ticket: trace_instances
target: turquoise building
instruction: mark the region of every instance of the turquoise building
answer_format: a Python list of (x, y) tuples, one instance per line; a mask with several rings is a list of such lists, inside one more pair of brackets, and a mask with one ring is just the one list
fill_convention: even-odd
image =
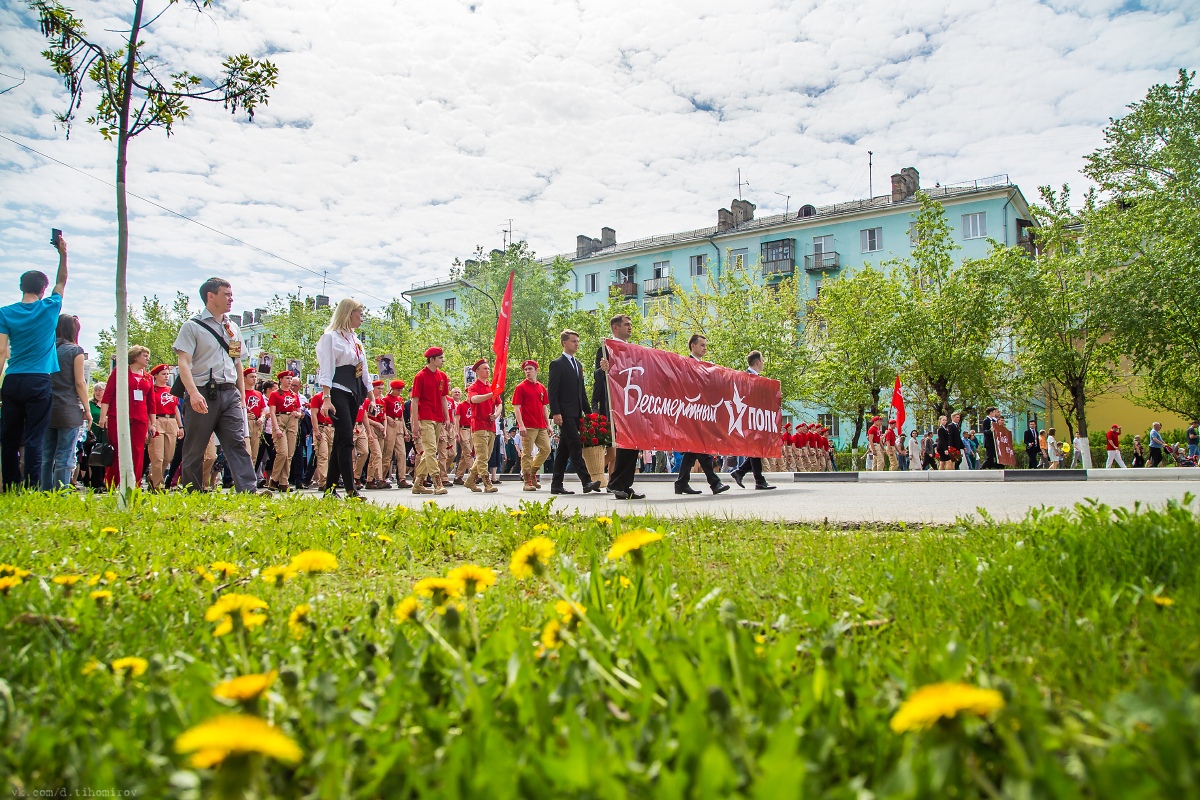
[[(618, 292), (637, 302), (647, 317), (655, 304), (674, 291), (683, 291), (710, 272), (737, 265), (755, 269), (764, 283), (795, 276), (803, 298), (815, 298), (823, 280), (863, 266), (909, 256), (914, 243), (909, 233), (920, 207), (914, 195), (921, 187), (917, 170), (909, 166), (892, 176), (890, 194), (818, 207), (806, 203), (790, 213), (756, 218), (754, 203), (738, 198), (727, 208), (717, 209), (716, 225), (618, 243), (615, 229), (602, 227), (599, 238), (578, 235), (575, 252), (561, 255), (573, 265), (570, 289), (581, 294), (577, 308), (588, 310), (604, 305), (609, 292)], [(1005, 174), (986, 178), (922, 189), (944, 205), (960, 259), (986, 257), (990, 239), (1032, 250), (1030, 231), (1034, 225), (1026, 198)], [(403, 294), (417, 307), (455, 312), (461, 291), (471, 291), (451, 279), (418, 283)]]

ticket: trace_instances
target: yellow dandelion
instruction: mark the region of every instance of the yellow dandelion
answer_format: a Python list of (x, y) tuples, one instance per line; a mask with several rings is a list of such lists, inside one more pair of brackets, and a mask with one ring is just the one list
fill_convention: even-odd
[(90, 592), (90, 598), (101, 604), (111, 599), (113, 593), (109, 590), (98, 590)]
[(198, 566), (194, 568), (196, 572), (203, 580), (210, 583), (214, 583), (216, 579), (214, 575), (207, 570), (204, 566)]
[(237, 702), (246, 702), (256, 699), (273, 684), (278, 674), (276, 670), (265, 673), (244, 675), (222, 682), (215, 687), (212, 693), (214, 698)]
[(607, 560), (617, 560), (632, 552), (635, 561), (641, 557), (640, 549), (644, 546), (662, 539), (663, 534), (647, 529), (638, 529), (620, 535), (613, 543), (607, 555)]
[(0, 563), (0, 578), (5, 577), (10, 577), (23, 578), (31, 574), (29, 570), (23, 569), (7, 563)]
[(556, 619), (552, 619), (546, 623), (542, 631), (539, 645), (546, 650), (553, 650), (559, 648), (563, 643), (560, 635), (561, 631), (561, 623)]
[(118, 529), (114, 527), (105, 527), (101, 529), (101, 533), (109, 534), (118, 532)]
[(389, 543), (393, 542), (393, 538), (385, 534), (377, 534), (376, 538), (380, 541), (385, 543)]
[(1151, 597), (1153, 602), (1160, 607), (1168, 607), (1174, 605), (1174, 600), (1168, 597), (1155, 595)]
[(416, 616), (421, 607), (420, 601), (415, 596), (408, 596), (397, 605), (394, 612), (396, 622), (402, 624), (409, 621), (416, 621)]
[(258, 717), (244, 714), (219, 715), (191, 728), (175, 739), (175, 750), (179, 753), (195, 753), (190, 760), (193, 767), (210, 768), (219, 764), (229, 756), (255, 753), (289, 763), (297, 763), (304, 753), (295, 742), (278, 728)]
[(632, 581), (624, 575), (620, 575), (618, 579), (620, 588), (628, 588), (632, 586)]
[(514, 518), (518, 518), (526, 515), (528, 513), (524, 510), (520, 509), (513, 509), (508, 512), (509, 516)]
[(81, 580), (82, 580), (82, 576), (77, 574), (71, 574), (69, 575), (61, 575), (52, 577), (52, 581), (57, 584), (68, 588), (73, 586)]
[(104, 574), (105, 579), (110, 583), (114, 581), (119, 577), (117, 573), (113, 571), (105, 571)]
[(952, 718), (961, 713), (967, 713), (985, 716), (1004, 708), (1003, 696), (996, 690), (982, 689), (966, 684), (947, 682), (921, 687), (906, 699), (889, 723), (895, 733), (926, 730), (942, 719)]
[(539, 523), (534, 525), (532, 529), (535, 533), (543, 533), (549, 531), (550, 527), (548, 523)]
[(311, 608), (309, 604), (298, 604), (289, 615), (288, 622), (289, 630), (293, 638), (298, 640), (303, 638), (309, 630), (312, 623), (309, 618), (311, 612)]
[[(447, 536), (453, 538), (458, 533), (454, 530), (447, 530), (446, 532)], [(400, 507), (403, 508), (405, 507)]]
[(563, 624), (573, 631), (577, 628), (582, 619), (582, 615), (586, 613), (586, 608), (576, 603), (570, 603), (565, 600), (558, 600), (555, 605), (556, 612), (560, 617)]
[(102, 577), (99, 573), (88, 578), (86, 582), (89, 587), (96, 586), (100, 581)]
[(82, 676), (88, 676), (99, 670), (104, 668), (104, 665), (96, 659), (92, 658), (85, 664), (81, 671)]
[(602, 524), (612, 524), (612, 519), (607, 516), (597, 516), (595, 522)]
[(536, 574), (540, 575), (544, 570), (555, 550), (554, 542), (547, 537), (539, 536), (524, 543), (515, 551), (510, 564), (510, 570), (517, 579), (522, 580)]
[(263, 581), (276, 587), (281, 587), (285, 581), (289, 580), (293, 575), (288, 566), (280, 565), (268, 567), (262, 570), (260, 576)]
[(436, 611), (440, 613), (444, 613), (445, 608), (451, 599), (462, 597), (463, 586), (462, 582), (451, 578), (432, 577), (423, 579), (417, 582), (413, 589), (414, 594), (431, 599)]
[(448, 579), (460, 582), (465, 596), (472, 597), (476, 594), (486, 591), (490, 586), (494, 585), (497, 579), (495, 572), (491, 568), (475, 565), (465, 565), (452, 569), (448, 574)]
[(111, 662), (111, 668), (114, 674), (120, 674), (128, 671), (134, 678), (142, 675), (147, 671), (148, 663), (146, 659), (138, 657), (122, 657)]
[(215, 561), (210, 566), (211, 571), (219, 575), (224, 579), (238, 575), (241, 572), (239, 566), (230, 562), (222, 561)]
[(214, 636), (222, 636), (233, 630), (235, 616), (239, 617), (244, 628), (251, 629), (264, 625), (266, 618), (261, 612), (269, 608), (268, 604), (258, 598), (251, 595), (232, 593), (223, 594), (205, 613), (206, 621), (220, 623), (214, 631)]
[(361, 532), (352, 532), (348, 535), (353, 538), (357, 538), (361, 537)]
[(338, 569), (338, 563), (335, 557), (328, 552), (317, 550), (305, 550), (292, 558), (289, 566), (293, 572), (302, 572), (312, 574), (332, 571)]
[(0, 578), (0, 594), (7, 595), (10, 589), (11, 589), (22, 584), (22, 578), (14, 575), (8, 575)]

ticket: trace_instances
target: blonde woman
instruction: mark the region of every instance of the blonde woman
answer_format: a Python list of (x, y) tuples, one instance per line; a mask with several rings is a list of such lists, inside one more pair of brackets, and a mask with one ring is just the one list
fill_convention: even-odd
[(355, 486), (354, 477), (354, 428), (357, 412), (372, 388), (366, 353), (355, 331), (362, 325), (364, 306), (353, 298), (344, 298), (339, 303), (325, 332), (316, 343), (318, 367), (317, 381), (323, 396), (321, 413), (333, 420), (334, 433), (333, 450), (326, 481), (326, 495), (337, 497), (336, 488), (340, 479), (349, 497), (361, 497)]
[(1050, 427), (1047, 431), (1046, 441), (1049, 460), (1049, 469), (1060, 469), (1063, 455), (1061, 447), (1055, 436), (1056, 428)]

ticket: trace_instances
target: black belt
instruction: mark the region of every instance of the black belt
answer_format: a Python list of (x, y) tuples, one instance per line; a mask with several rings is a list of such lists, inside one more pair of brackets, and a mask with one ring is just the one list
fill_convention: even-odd
[[(215, 383), (215, 382), (211, 385), (217, 390), (233, 390), (237, 389), (237, 383)], [(197, 388), (203, 388), (202, 386)]]

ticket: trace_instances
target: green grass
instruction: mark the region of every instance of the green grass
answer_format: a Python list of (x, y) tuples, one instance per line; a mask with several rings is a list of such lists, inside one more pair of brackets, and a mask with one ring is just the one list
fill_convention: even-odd
[[(33, 572), (0, 599), (0, 781), (4, 792), (119, 789), (139, 796), (420, 797), (1184, 797), (1200, 795), (1200, 701), (1193, 672), (1200, 658), (1200, 523), (1189, 498), (1158, 513), (1087, 506), (1018, 523), (835, 530), (747, 522), (569, 517), (532, 503), (521, 517), (426, 507), (422, 512), (323, 501), (139, 495), (131, 511), (117, 511), (112, 499), (33, 495), (0, 496), (0, 560)], [(210, 694), (222, 679), (275, 669), (281, 677), (248, 712), (267, 718), (302, 748), (299, 763), (231, 757), (218, 769), (194, 769), (173, 744), (183, 731), (229, 709)], [(987, 718), (961, 715), (923, 732), (894, 733), (887, 723), (915, 688), (944, 680), (999, 689), (1006, 707)], [(391, 609), (422, 579), (468, 562), (493, 567), (499, 582), (459, 613), (422, 612), (425, 625), (395, 622)], [(203, 615), (217, 595), (250, 592), (270, 604), (265, 626), (217, 638)], [(270, 587), (253, 574), (310, 547), (335, 554), (338, 570)], [(558, 548), (545, 576), (518, 582), (507, 570), (512, 553), (540, 524)], [(558, 649), (539, 650), (560, 590), (587, 609), (587, 618)], [(604, 558), (616, 533), (646, 526), (666, 535), (644, 549), (644, 565)], [(127, 656), (147, 658), (150, 669), (138, 678), (83, 667)], [(241, 565), (230, 586), (205, 580), (194, 570), (220, 559)], [(53, 575), (117, 573), (117, 578), (65, 592)], [(315, 624), (299, 641), (289, 634), (288, 613), (307, 601)], [(110, 603), (89, 599), (96, 588), (113, 591)]]

